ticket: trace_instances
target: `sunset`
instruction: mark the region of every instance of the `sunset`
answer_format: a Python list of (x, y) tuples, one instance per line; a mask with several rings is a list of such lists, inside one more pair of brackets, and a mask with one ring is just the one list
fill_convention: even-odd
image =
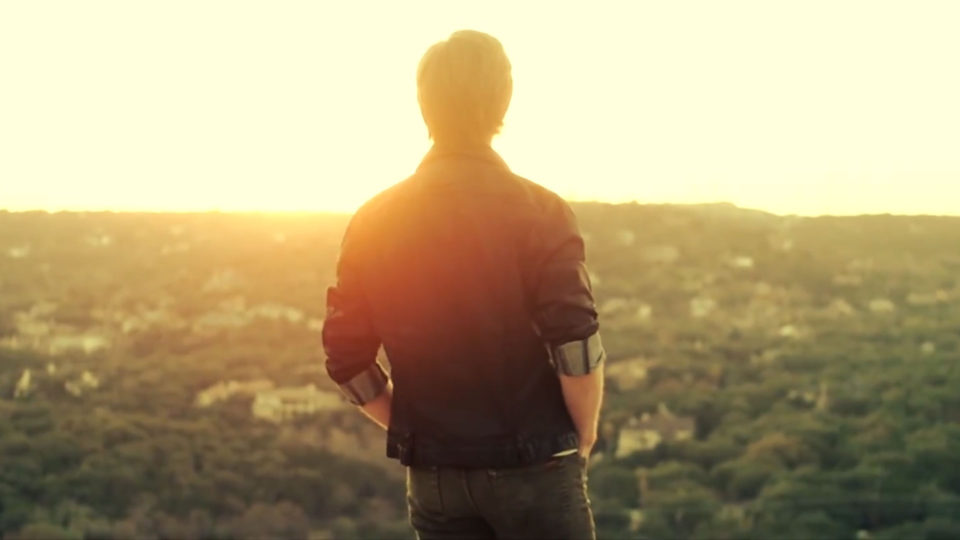
[(960, 7), (954, 2), (601, 2), (579, 3), (529, 2), (111, 2), (4, 2), (0, 9), (0, 54), (5, 80), (0, 101), (0, 209), (212, 210), (297, 210), (352, 212), (366, 199), (411, 174), (430, 144), (416, 103), (414, 77), (417, 61), (430, 44), (458, 29), (473, 28), (498, 36), (513, 64), (514, 94), (501, 134), (493, 143), (514, 171), (574, 200), (692, 203), (721, 201), (782, 214), (960, 214), (960, 78), (955, 77)]
[(960, 332), (960, 1), (526, 1), (7, 0), (0, 10), (0, 540), (466, 540), (925, 540), (960, 538)]

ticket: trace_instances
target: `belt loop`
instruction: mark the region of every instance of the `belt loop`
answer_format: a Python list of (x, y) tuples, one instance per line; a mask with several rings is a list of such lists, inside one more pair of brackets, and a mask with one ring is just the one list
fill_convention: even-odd
[(528, 465), (536, 461), (538, 457), (538, 448), (534, 441), (527, 438), (522, 435), (517, 435), (517, 450), (516, 455), (520, 465)]
[(399, 446), (399, 456), (401, 463), (405, 463), (412, 464), (414, 458), (413, 437), (413, 433), (404, 433), (402, 436), (402, 441)]

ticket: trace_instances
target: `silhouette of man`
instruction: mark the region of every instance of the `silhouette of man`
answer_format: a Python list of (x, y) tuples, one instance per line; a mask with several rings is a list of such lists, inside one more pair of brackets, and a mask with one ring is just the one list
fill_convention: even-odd
[[(603, 389), (602, 363), (605, 356), (585, 260), (584, 244), (570, 206), (552, 191), (514, 174), (489, 145), (499, 131), (512, 94), (511, 66), (498, 40), (478, 31), (459, 31), (427, 50), (417, 69), (418, 101), (433, 145), (413, 175), (369, 200), (352, 218), (341, 244), (337, 285), (329, 289), (323, 335), (327, 371), (351, 402), (387, 431), (387, 455), (407, 466), (407, 494), (411, 522), (420, 538), (594, 538), (594, 524), (586, 487), (586, 464), (595, 439)], [(381, 345), (390, 364), (389, 376), (375, 358)]]

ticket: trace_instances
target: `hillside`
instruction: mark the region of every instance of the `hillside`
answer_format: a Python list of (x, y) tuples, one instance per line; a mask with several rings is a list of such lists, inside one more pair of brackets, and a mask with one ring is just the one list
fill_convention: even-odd
[[(960, 538), (960, 320), (960, 218), (913, 216), (803, 217), (775, 215), (723, 205), (615, 205), (586, 203), (574, 205), (584, 233), (610, 361), (601, 440), (590, 470), (592, 499), (602, 538)], [(319, 333), (345, 215), (152, 214), (0, 212), (0, 531), (12, 537), (165, 537), (408, 538), (401, 468), (383, 458), (382, 436), (343, 403), (323, 371)]]

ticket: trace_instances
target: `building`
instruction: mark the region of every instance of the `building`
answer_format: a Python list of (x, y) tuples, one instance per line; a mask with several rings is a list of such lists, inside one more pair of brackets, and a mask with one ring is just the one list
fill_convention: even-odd
[(661, 443), (688, 440), (693, 437), (695, 429), (695, 420), (690, 417), (679, 417), (670, 412), (666, 405), (661, 403), (656, 413), (652, 414), (646, 413), (639, 419), (633, 418), (620, 431), (615, 455), (619, 458), (625, 457), (635, 452), (654, 448)]
[(27, 397), (33, 390), (32, 378), (30, 369), (25, 369), (22, 374), (15, 387), (13, 395), (14, 399), (23, 398)]
[(690, 300), (690, 313), (693, 318), (702, 318), (707, 316), (714, 311), (717, 306), (716, 301), (708, 297), (699, 296)]
[(856, 309), (845, 300), (840, 298), (835, 298), (824, 311), (825, 315), (830, 318), (837, 319), (854, 316), (856, 313)]
[(624, 247), (628, 247), (633, 246), (636, 240), (636, 235), (634, 231), (627, 229), (622, 229), (616, 232), (616, 237), (617, 243)]
[(273, 303), (264, 303), (252, 307), (249, 311), (250, 316), (264, 318), (272, 320), (285, 320), (290, 323), (297, 324), (304, 320), (304, 315), (301, 310), (281, 304)]
[(883, 313), (893, 313), (896, 309), (896, 305), (891, 300), (884, 298), (877, 298), (869, 301), (869, 309), (874, 313), (882, 314)]
[(944, 290), (941, 289), (936, 291), (923, 293), (919, 292), (911, 292), (907, 297), (907, 303), (912, 306), (930, 306), (949, 301), (949, 294)]
[(339, 393), (318, 390), (313, 383), (303, 387), (287, 387), (257, 392), (251, 410), (254, 417), (273, 422), (282, 422), (300, 416), (307, 415), (322, 411), (333, 411), (347, 408), (347, 405)]
[(29, 244), (24, 244), (26, 245), (14, 246), (7, 249), (7, 254), (10, 258), (17, 259), (21, 259), (25, 258), (30, 255), (31, 247)]
[(104, 336), (92, 333), (85, 333), (83, 334), (63, 334), (52, 336), (48, 345), (48, 349), (51, 354), (59, 354), (70, 351), (81, 351), (86, 354), (90, 354), (99, 350), (108, 348), (110, 344), (109, 340)]
[(605, 368), (605, 377), (615, 385), (616, 389), (622, 392), (634, 390), (642, 386), (648, 374), (648, 366), (649, 362), (643, 358), (636, 358), (634, 359), (625, 360), (614, 362), (609, 362)]
[(235, 394), (248, 395), (255, 395), (260, 392), (274, 389), (274, 383), (266, 379), (259, 379), (250, 381), (222, 381), (198, 393), (195, 399), (195, 405), (200, 408), (211, 406), (217, 402), (225, 400)]
[(87, 391), (99, 388), (100, 384), (99, 378), (94, 375), (89, 371), (84, 371), (78, 379), (64, 382), (64, 387), (67, 392), (76, 397), (79, 397)]
[(740, 255), (733, 257), (729, 260), (729, 265), (734, 268), (739, 269), (750, 269), (754, 268), (754, 258), (747, 256)]
[(656, 245), (645, 248), (643, 252), (643, 257), (646, 262), (664, 264), (671, 264), (678, 260), (681, 254), (679, 249), (672, 245)]

